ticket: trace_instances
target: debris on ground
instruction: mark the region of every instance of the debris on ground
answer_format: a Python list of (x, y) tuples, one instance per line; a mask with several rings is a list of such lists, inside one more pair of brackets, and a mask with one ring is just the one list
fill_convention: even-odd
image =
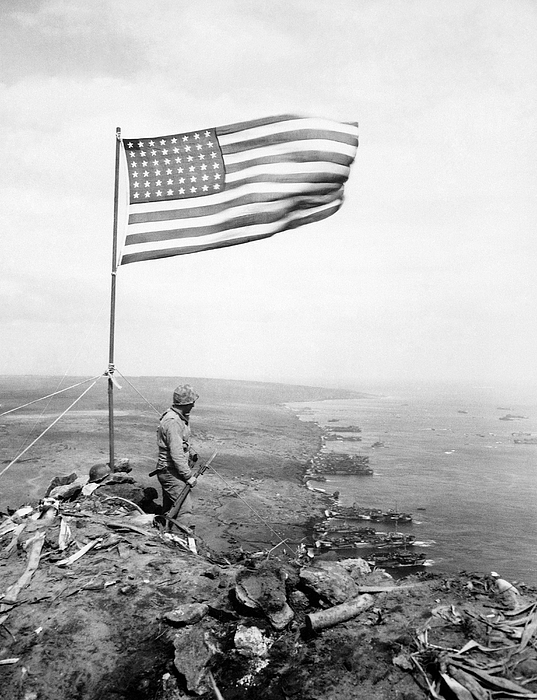
[(233, 699), (374, 700), (537, 698), (537, 593), (520, 582), (511, 582), (495, 574), (462, 573), (449, 577), (425, 572), (399, 580), (359, 558), (325, 562), (309, 555), (307, 547), (268, 549), (223, 557), (210, 549), (194, 531), (165, 530), (154, 509), (154, 498), (128, 475), (128, 463), (121, 470), (93, 469), (93, 480), (74, 474), (54, 480), (40, 504), (21, 507), (0, 520), (0, 696), (14, 700), (95, 700), (105, 697), (109, 700), (185, 700), (192, 697)]

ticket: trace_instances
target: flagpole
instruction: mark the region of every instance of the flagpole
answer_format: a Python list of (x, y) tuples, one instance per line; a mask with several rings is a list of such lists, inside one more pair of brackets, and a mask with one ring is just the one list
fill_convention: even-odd
[(108, 398), (109, 420), (109, 465), (112, 470), (115, 464), (114, 453), (114, 400), (113, 391), (114, 383), (113, 374), (115, 369), (114, 364), (115, 320), (116, 290), (117, 264), (117, 239), (118, 217), (119, 189), (119, 169), (121, 138), (121, 128), (117, 126), (116, 133), (115, 170), (114, 199), (113, 234), (112, 255), (111, 284), (110, 319), (108, 374)]

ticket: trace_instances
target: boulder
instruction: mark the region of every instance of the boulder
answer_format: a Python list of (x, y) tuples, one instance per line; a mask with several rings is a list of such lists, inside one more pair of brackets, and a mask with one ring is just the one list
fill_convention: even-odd
[(86, 476), (77, 477), (77, 478), (71, 482), (66, 484), (57, 486), (50, 491), (48, 497), (60, 500), (69, 500), (77, 497), (81, 492), (83, 487), (87, 484), (89, 478), (86, 474)]
[(259, 610), (264, 613), (275, 629), (280, 630), (284, 629), (294, 617), (294, 612), (287, 603), (284, 576), (281, 571), (269, 565), (262, 565), (256, 570), (245, 570), (238, 575), (235, 586), (235, 594), (238, 601), (250, 609)]
[(208, 605), (199, 603), (192, 603), (179, 606), (173, 610), (168, 612), (163, 615), (164, 619), (173, 624), (182, 625), (190, 625), (200, 621), (207, 613), (209, 609)]
[(350, 574), (353, 579), (357, 579), (371, 573), (371, 567), (368, 562), (361, 558), (347, 558), (349, 559), (340, 560), (339, 564)]
[[(94, 494), (100, 498), (111, 497), (117, 496), (131, 501), (145, 510), (145, 506), (148, 501), (148, 496), (145, 488), (135, 483), (116, 482), (111, 484), (107, 479), (100, 486)], [(120, 474), (114, 474), (109, 478), (121, 477)], [(134, 481), (131, 477), (126, 476), (126, 479)], [(155, 490), (150, 487), (152, 492)]]
[(127, 472), (127, 473), (132, 471), (132, 467), (130, 465), (128, 458), (114, 458), (114, 465), (112, 471), (115, 472)]
[(201, 626), (194, 626), (186, 628), (175, 635), (174, 642), (175, 653), (174, 660), (175, 669), (185, 678), (188, 691), (198, 694), (207, 693), (210, 687), (206, 680), (206, 671), (213, 657), (219, 652), (212, 634)]
[(237, 629), (234, 636), (234, 643), (238, 653), (246, 657), (251, 658), (262, 657), (267, 655), (269, 647), (269, 643), (260, 630), (256, 626), (249, 627), (242, 625), (238, 625)]
[(75, 471), (69, 475), (64, 477), (58, 476), (54, 477), (50, 483), (45, 493), (45, 497), (49, 497), (51, 493), (55, 488), (69, 484), (75, 481), (78, 477), (77, 473)]
[(321, 600), (331, 605), (336, 605), (344, 602), (350, 598), (358, 594), (358, 588), (352, 577), (343, 566), (335, 562), (328, 562), (322, 561), (313, 566), (302, 568), (300, 572), (300, 579), (303, 585)]

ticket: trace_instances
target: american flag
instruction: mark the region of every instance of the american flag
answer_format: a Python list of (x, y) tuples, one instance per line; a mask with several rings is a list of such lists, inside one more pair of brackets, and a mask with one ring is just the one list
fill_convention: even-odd
[(129, 175), (129, 205), (127, 229), (121, 264), (191, 253), (244, 243), (272, 236), (279, 232), (323, 219), (336, 212), (342, 204), (343, 192), (358, 145), (358, 128), (356, 123), (344, 123), (323, 119), (285, 115), (166, 136), (123, 139)]

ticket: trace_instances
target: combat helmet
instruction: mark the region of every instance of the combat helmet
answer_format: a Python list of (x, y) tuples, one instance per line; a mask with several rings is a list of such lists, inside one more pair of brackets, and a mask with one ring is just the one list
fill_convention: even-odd
[(112, 472), (108, 464), (103, 463), (99, 463), (94, 465), (90, 468), (89, 475), (89, 482), (99, 482), (103, 480), (107, 476)]
[(173, 396), (173, 404), (179, 406), (183, 405), (192, 404), (200, 397), (194, 390), (192, 386), (188, 384), (183, 385), (179, 385), (174, 391)]

